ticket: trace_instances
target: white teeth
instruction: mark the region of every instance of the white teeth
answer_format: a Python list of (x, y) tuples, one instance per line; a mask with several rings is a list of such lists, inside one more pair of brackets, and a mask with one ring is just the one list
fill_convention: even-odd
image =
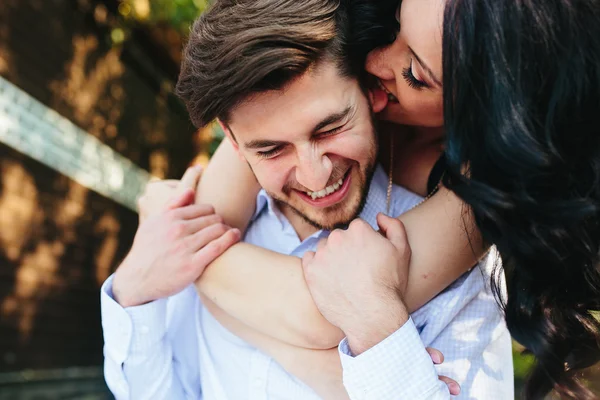
[(309, 192), (311, 191), (304, 192), (314, 200), (318, 198), (321, 198), (331, 194), (338, 190), (343, 184), (343, 178), (338, 181), (322, 190), (315, 192)]
[(393, 102), (398, 102), (398, 100), (396, 96), (387, 89), (379, 79), (377, 79), (378, 86), (387, 94), (389, 100)]

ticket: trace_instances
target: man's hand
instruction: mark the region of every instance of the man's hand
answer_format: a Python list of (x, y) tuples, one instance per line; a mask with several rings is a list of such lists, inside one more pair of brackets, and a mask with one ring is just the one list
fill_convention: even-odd
[(406, 289), (408, 269), (411, 254), (403, 225), (400, 221), (380, 214), (378, 218), (378, 224), (385, 237), (375, 231), (365, 222), (358, 219), (352, 222), (346, 231), (338, 230), (333, 231), (328, 238), (320, 242), (315, 253), (309, 252), (305, 254), (302, 264), (307, 284), (317, 306), (323, 315), (334, 325), (338, 326), (346, 335), (352, 352), (357, 355), (372, 347), (399, 329), (409, 318), (402, 297)]
[(196, 191), (203, 171), (201, 166), (196, 165), (188, 168), (180, 180), (151, 180), (146, 186), (144, 191), (137, 201), (140, 224), (152, 214), (162, 211), (168, 203), (174, 199), (179, 194), (186, 190), (191, 189)]
[(212, 261), (240, 239), (240, 232), (223, 224), (220, 216), (216, 215), (212, 206), (194, 204), (195, 191), (189, 187), (189, 181), (183, 178), (175, 192), (175, 198), (157, 211), (148, 211), (146, 219), (140, 224), (131, 250), (116, 272), (113, 282), (113, 295), (116, 301), (124, 307), (139, 305), (176, 294), (195, 281)]

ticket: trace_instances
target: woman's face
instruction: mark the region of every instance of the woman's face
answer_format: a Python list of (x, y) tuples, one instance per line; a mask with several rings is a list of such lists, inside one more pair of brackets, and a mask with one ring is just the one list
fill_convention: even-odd
[(390, 100), (387, 106), (379, 115), (381, 119), (399, 124), (429, 127), (439, 127), (443, 125), (442, 80), (442, 25), (445, 0), (403, 0), (397, 14), (401, 28), (396, 40), (389, 46), (374, 50), (368, 56), (366, 66), (368, 72), (378, 78), (381, 90), (385, 90)]

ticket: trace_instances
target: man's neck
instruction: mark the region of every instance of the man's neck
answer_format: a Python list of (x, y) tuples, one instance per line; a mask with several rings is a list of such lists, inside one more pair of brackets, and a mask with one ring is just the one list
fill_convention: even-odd
[(281, 202), (276, 202), (277, 206), (290, 223), (299, 237), (300, 241), (304, 241), (304, 240), (320, 230), (309, 223), (289, 206)]

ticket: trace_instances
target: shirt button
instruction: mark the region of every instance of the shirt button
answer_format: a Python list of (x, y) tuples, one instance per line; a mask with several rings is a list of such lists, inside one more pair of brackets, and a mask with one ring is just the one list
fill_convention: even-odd
[(140, 329), (140, 333), (144, 335), (145, 335), (149, 332), (149, 328), (146, 326), (142, 326)]

